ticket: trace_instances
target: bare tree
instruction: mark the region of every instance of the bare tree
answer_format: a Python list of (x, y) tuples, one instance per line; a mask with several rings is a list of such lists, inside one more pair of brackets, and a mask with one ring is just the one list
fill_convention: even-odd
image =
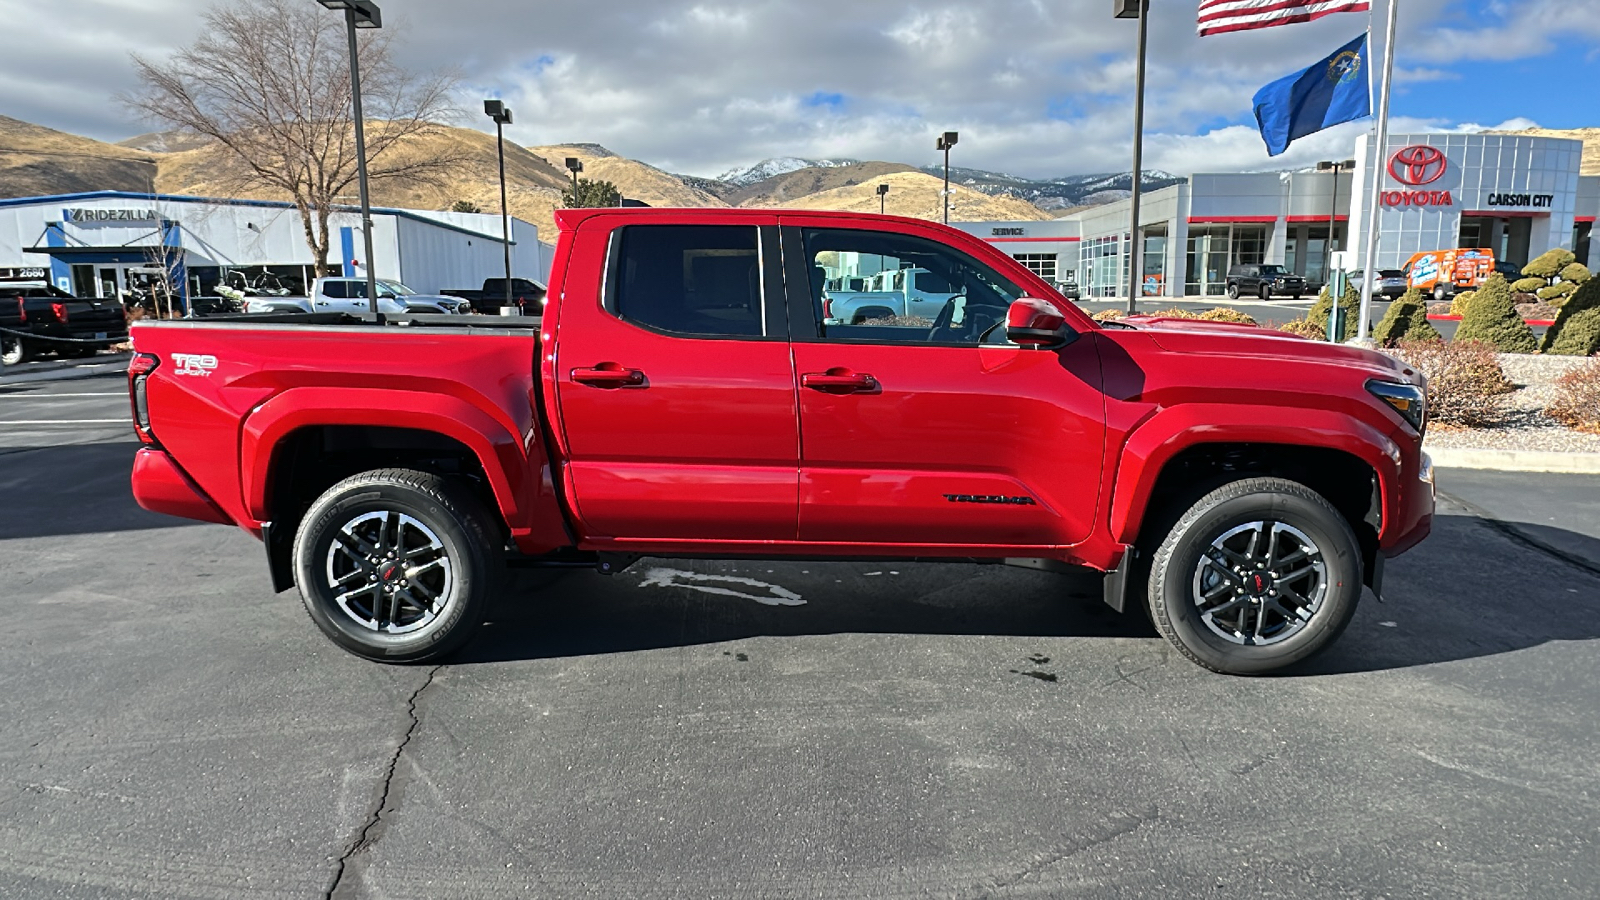
[[(141, 89), (118, 99), (154, 121), (214, 140), (229, 157), (226, 180), (239, 189), (264, 188), (288, 194), (299, 211), (319, 276), (329, 273), (329, 218), (357, 175), (345, 26), (342, 18), (303, 0), (244, 0), (208, 9), (201, 37), (163, 63), (132, 54)], [(369, 177), (376, 181), (401, 178), (436, 185), (460, 158), (418, 139), (440, 132), (440, 123), (454, 113), (450, 98), (458, 81), (454, 71), (417, 75), (404, 70), (391, 59), (391, 30), (362, 30), (359, 42), (364, 107), (369, 123), (366, 140)]]

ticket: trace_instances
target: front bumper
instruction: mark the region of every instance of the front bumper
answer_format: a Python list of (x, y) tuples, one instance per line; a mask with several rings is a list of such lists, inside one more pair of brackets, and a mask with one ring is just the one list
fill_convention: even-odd
[(1402, 469), (1395, 508), (1388, 514), (1380, 543), (1381, 554), (1386, 557), (1396, 556), (1415, 546), (1429, 535), (1435, 511), (1436, 491), (1433, 466), (1430, 457), (1424, 452), (1419, 452), (1414, 460), (1407, 460)]

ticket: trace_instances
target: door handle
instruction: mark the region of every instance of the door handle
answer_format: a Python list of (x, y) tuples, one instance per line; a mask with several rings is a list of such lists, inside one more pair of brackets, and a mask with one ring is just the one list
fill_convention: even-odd
[(856, 373), (841, 369), (831, 369), (823, 373), (806, 373), (801, 375), (801, 386), (808, 388), (829, 393), (868, 393), (878, 391), (880, 386), (874, 376), (866, 373)]
[(642, 388), (647, 386), (645, 375), (642, 370), (625, 368), (615, 363), (608, 362), (589, 368), (574, 368), (570, 373), (572, 382), (606, 388)]

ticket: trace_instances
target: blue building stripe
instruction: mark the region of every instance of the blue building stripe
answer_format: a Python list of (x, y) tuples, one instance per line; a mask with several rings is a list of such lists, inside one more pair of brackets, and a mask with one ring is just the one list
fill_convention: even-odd
[(353, 227), (340, 227), (340, 236), (342, 251), (342, 274), (346, 277), (355, 277), (357, 273), (352, 261), (355, 256)]

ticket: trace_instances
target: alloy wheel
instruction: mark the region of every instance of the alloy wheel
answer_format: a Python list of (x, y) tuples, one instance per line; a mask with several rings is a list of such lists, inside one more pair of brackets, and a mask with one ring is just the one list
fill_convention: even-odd
[(1282, 522), (1259, 520), (1232, 527), (1214, 539), (1202, 553), (1192, 578), (1192, 595), (1203, 623), (1213, 634), (1233, 643), (1251, 646), (1266, 646), (1284, 641), (1303, 630), (1321, 608), (1328, 591), (1327, 567), (1321, 549), (1301, 530)]
[(392, 509), (358, 514), (339, 528), (327, 553), (326, 578), (336, 604), (352, 620), (365, 629), (388, 634), (407, 634), (421, 631), (439, 619), (453, 601), (455, 575), (446, 546), (429, 526), (411, 516)]

